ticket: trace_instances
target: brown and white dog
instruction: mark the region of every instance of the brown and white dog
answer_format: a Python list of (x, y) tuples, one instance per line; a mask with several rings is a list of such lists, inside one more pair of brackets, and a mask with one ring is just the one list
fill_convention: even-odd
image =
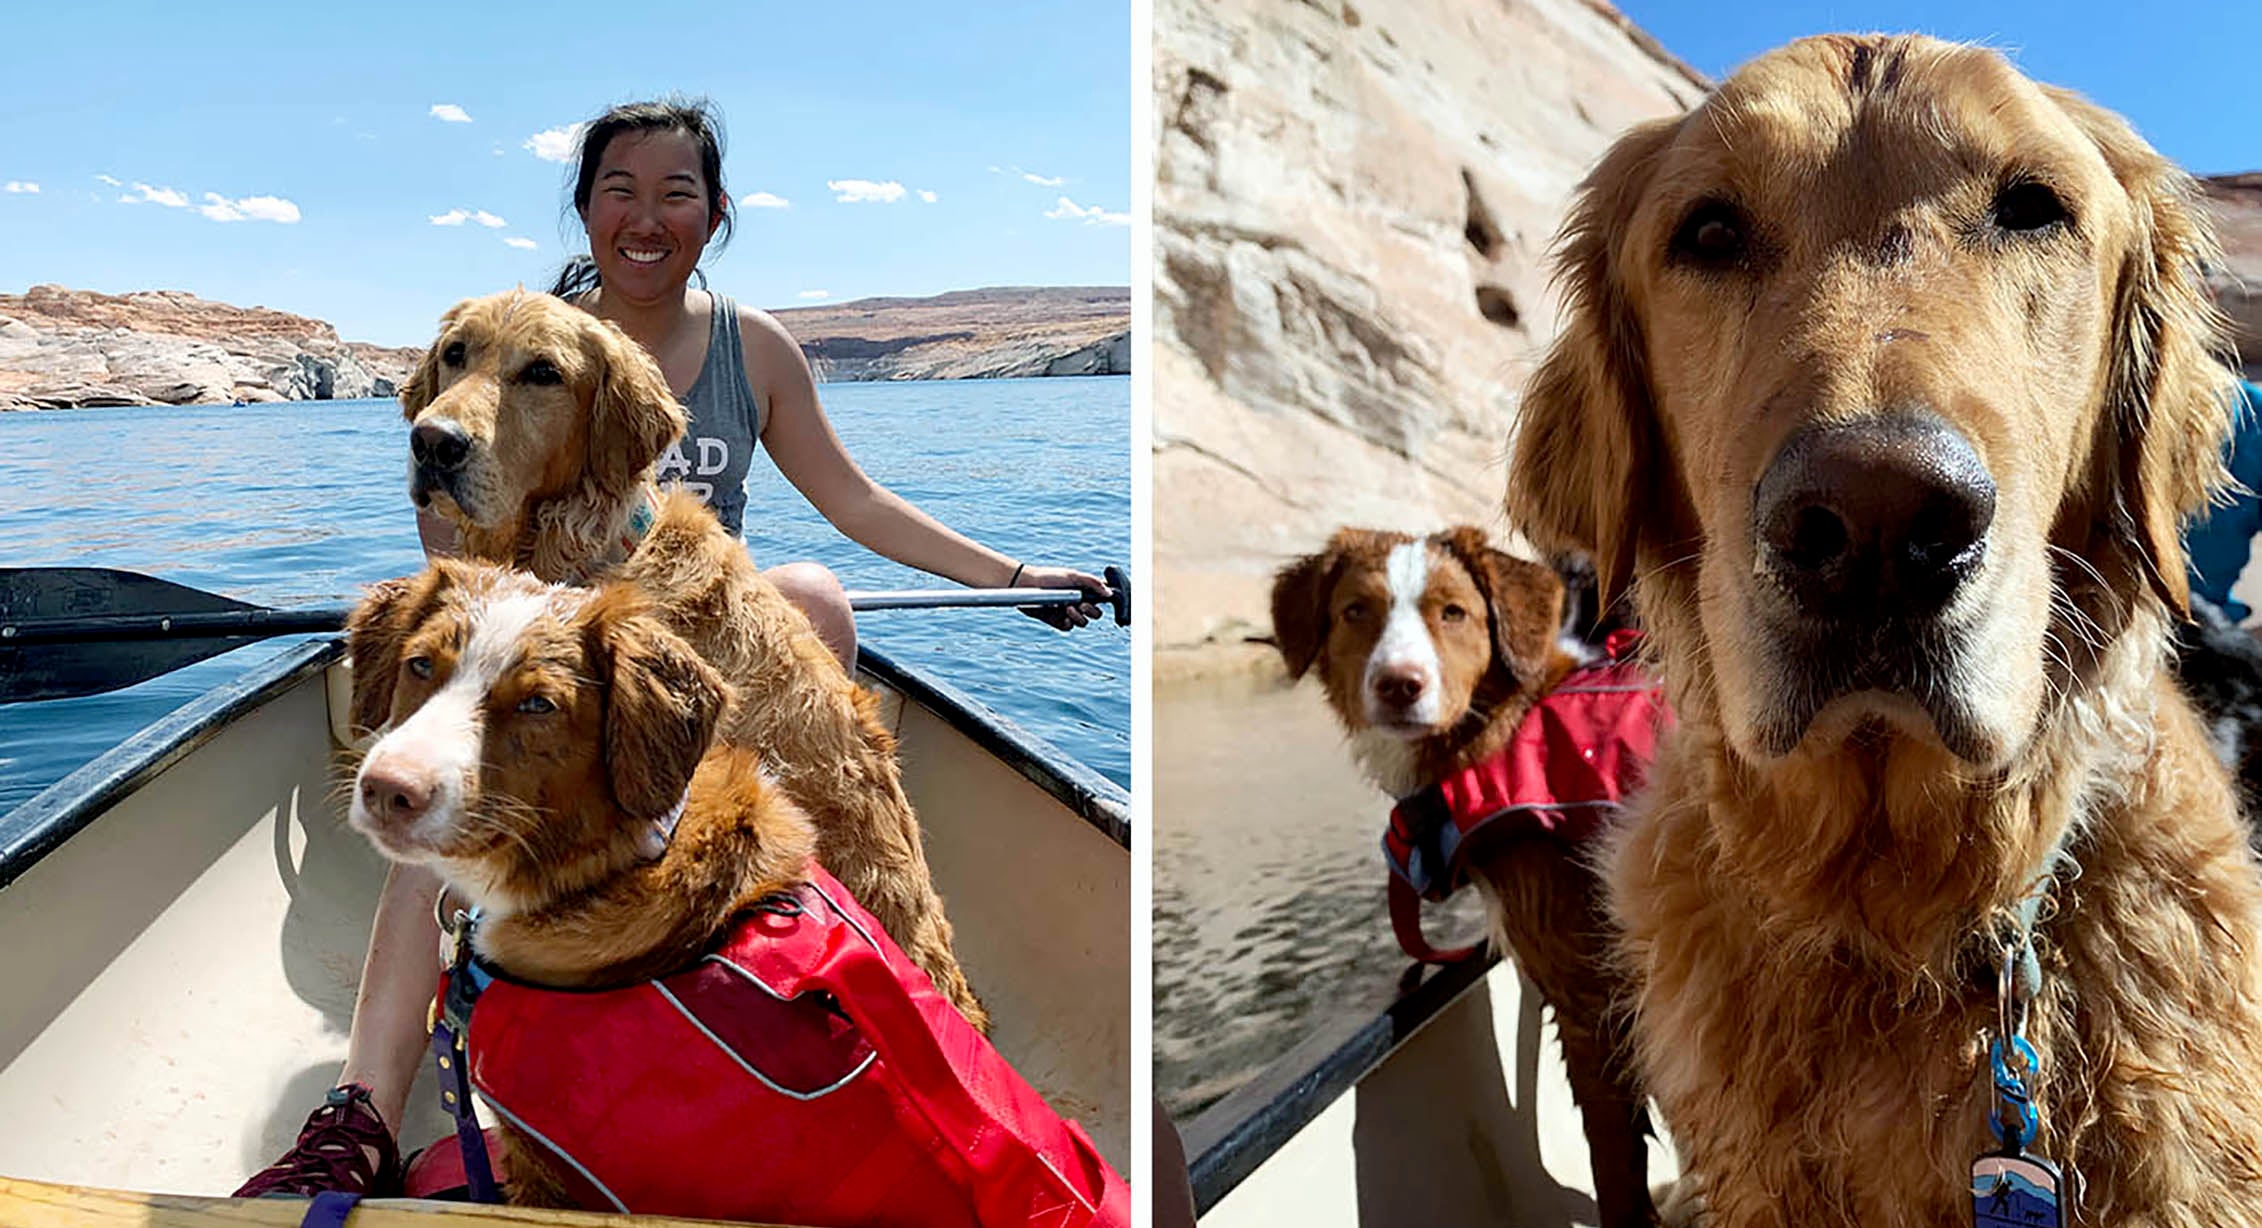
[[(653, 465), (686, 423), (654, 360), (619, 329), (553, 297), (519, 291), (466, 301), (452, 308), (400, 397), (411, 426), (411, 494), (456, 524), (466, 556), (519, 567), (553, 582), (627, 581), (649, 596), (654, 615), (723, 675), (738, 696), (719, 719), (723, 741), (760, 752), (770, 772), (816, 824), (819, 857), (977, 1028), (988, 1022), (951, 950), (951, 929), (928, 871), (916, 818), (901, 785), (892, 736), (879, 720), (873, 696), (856, 686), (798, 609), (762, 577), (746, 550), (692, 495), (654, 490)], [(356, 722), (374, 729), (385, 712), (356, 706)]]
[[(1424, 538), (1366, 529), (1340, 529), (1318, 553), (1296, 560), (1278, 572), (1270, 599), (1275, 636), (1291, 679), (1315, 671), (1362, 767), (1378, 787), (1400, 799), (1500, 752), (1534, 703), (1588, 655), (1582, 643), (1562, 635), (1565, 587), (1557, 571), (1492, 549), (1479, 529), (1464, 526)], [(1474, 866), (1496, 949), (1507, 949), (1553, 1009), (1572, 1090), (1582, 1112), (1603, 1228), (1633, 1228), (1653, 1222), (1646, 1176), (1644, 1103), (1628, 1062), (1621, 982), (1609, 958), (1610, 938), (1600, 879), (1578, 850), (1546, 834), (1519, 833), (1487, 845)]]
[[(1638, 989), (1637, 1040), (1645, 1077), (1719, 1228), (1790, 1224), (1903, 1228), (1973, 1222), (1975, 1160), (1996, 1150), (1988, 1046), (2022, 1013), (2040, 1064), (2026, 1088), (2042, 1119), (2033, 1148), (2087, 1187), (2068, 1224), (2262, 1224), (2262, 880), (2202, 727), (2165, 668), (2167, 631), (2187, 606), (2182, 528), (2221, 479), (2231, 383), (2200, 277), (2214, 247), (2190, 180), (2116, 115), (2021, 75), (1996, 52), (1923, 38), (1862, 35), (1803, 39), (1743, 67), (1688, 116), (1642, 125), (1618, 140), (1583, 186), (1564, 234), (1565, 326), (1522, 406), (1507, 499), (1512, 518), (1540, 547), (1594, 550), (1608, 593), (1631, 591), (1678, 719), (1610, 863), (1612, 902)], [(2029, 933), (2039, 956), (2039, 993), (2014, 954)]]
[[(625, 984), (680, 967), (700, 953), (745, 902), (804, 880), (816, 841), (808, 817), (769, 779), (753, 751), (709, 744), (731, 696), (721, 675), (666, 626), (634, 587), (568, 588), (495, 566), (439, 560), (423, 573), (376, 586), (349, 623), (356, 710), (382, 714), (380, 736), (357, 764), (348, 821), (394, 860), (428, 865), (485, 914), (476, 934), (480, 953), (516, 977), (564, 989)], [(671, 839), (659, 826), (681, 804)]]

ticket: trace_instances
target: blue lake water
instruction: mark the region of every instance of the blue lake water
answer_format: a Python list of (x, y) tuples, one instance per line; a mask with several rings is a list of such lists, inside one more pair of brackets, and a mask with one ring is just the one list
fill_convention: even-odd
[[(405, 490), (406, 430), (395, 401), (341, 401), (234, 407), (149, 407), (0, 414), (0, 566), (100, 566), (135, 570), (264, 605), (350, 602), (367, 583), (417, 570), (423, 563)], [(1012, 557), (1098, 572), (1129, 561), (1130, 380), (1119, 377), (835, 384), (820, 389), (829, 414), (852, 455), (873, 477), (951, 527)], [(963, 690), (1117, 782), (1129, 783), (1129, 633), (1108, 623), (1066, 635), (1009, 610), (869, 612), (858, 617), (864, 641)], [(139, 729), (292, 642), (257, 644), (109, 695), (0, 706), (0, 813), (6, 812)], [(745, 532), (762, 566), (809, 558), (831, 566), (849, 588), (948, 587), (947, 583), (875, 555), (839, 535), (762, 459), (752, 469)]]

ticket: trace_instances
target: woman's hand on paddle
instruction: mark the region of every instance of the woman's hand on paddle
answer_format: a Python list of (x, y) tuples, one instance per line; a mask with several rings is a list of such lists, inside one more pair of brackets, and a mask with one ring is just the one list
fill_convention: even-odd
[(1091, 595), (1092, 599), (1080, 604), (1064, 606), (1023, 607), (1021, 612), (1064, 631), (1082, 627), (1101, 618), (1102, 612), (1098, 603), (1113, 598), (1113, 590), (1102, 579), (1068, 568), (1024, 566), (1012, 586), (1019, 587), (1080, 589)]

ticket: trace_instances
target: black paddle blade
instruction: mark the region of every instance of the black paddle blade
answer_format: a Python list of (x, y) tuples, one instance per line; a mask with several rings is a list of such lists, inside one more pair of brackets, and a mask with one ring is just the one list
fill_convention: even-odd
[(125, 687), (275, 634), (336, 629), (342, 622), (342, 611), (319, 610), (317, 619), (298, 618), (299, 612), (274, 611), (146, 575), (109, 569), (69, 568), (0, 568), (0, 703), (83, 696)]
[(264, 638), (259, 636), (206, 637), (132, 641), (62, 642), (0, 648), (0, 704), (86, 696), (124, 688)]

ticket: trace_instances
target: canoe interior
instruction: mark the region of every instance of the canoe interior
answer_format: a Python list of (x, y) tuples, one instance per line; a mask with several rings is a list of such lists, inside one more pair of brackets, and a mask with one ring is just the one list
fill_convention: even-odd
[[(1530, 1228), (1565, 1228), (1596, 1223), (1591, 1165), (1552, 1023), (1536, 991), (1507, 962), (1473, 963), (1430, 972), (1378, 1017), (1342, 1023), (1312, 1036), (1251, 1081), (1182, 1126), (1203, 1228), (1235, 1228), (1292, 1223), (1312, 1228), (1382, 1224), (1513, 1224)], [(1653, 1188), (1672, 1179), (1679, 1167), (1668, 1140), (1649, 1144), (1649, 1178)]]
[[(336, 641), (297, 646), (226, 691), (205, 697), (0, 819), (0, 984), (9, 987), (0, 1021), (0, 1174), (51, 1182), (186, 1194), (223, 1194), (283, 1150), (338, 1071), (384, 864), (334, 808), (331, 772), (351, 682)], [(995, 1015), (998, 1048), (1060, 1111), (1081, 1121), (1117, 1168), (1128, 1170), (1130, 1076), (1127, 810), (1122, 792), (994, 716), (870, 653), (862, 681), (881, 692), (901, 743), (905, 777), (970, 978)], [(447, 1126), (424, 1071), (402, 1133), (409, 1147), (441, 1137)]]

